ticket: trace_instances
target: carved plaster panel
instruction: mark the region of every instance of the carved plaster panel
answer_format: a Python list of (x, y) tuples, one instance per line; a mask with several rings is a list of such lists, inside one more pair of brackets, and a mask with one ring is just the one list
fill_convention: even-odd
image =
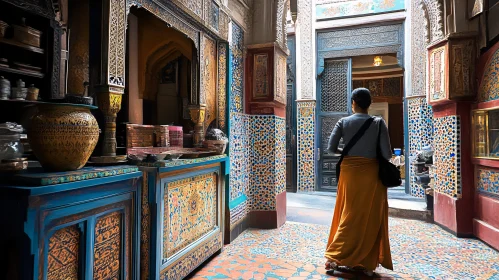
[(275, 73), (274, 75), (275, 79), (275, 100), (283, 104), (286, 104), (287, 90), (287, 81), (286, 77), (287, 63), (287, 59), (284, 55), (276, 53), (275, 56), (275, 65), (274, 69)]
[(111, 0), (109, 3), (109, 34), (108, 41), (109, 39), (108, 54), (108, 84), (116, 86), (125, 86), (125, 54), (126, 18), (126, 2), (123, 0)]
[(352, 48), (360, 48), (368, 46), (391, 45), (400, 44), (403, 39), (403, 28), (401, 24), (397, 25), (391, 25), (373, 26), (358, 28), (348, 29), (330, 32), (322, 32), (318, 34), (318, 49), (321, 50)]
[(420, 8), (420, 6), (417, 1), (412, 1), (411, 14), (412, 19), (411, 38), (412, 39), (411, 46), (411, 65), (412, 69), (411, 74), (412, 88), (411, 92), (407, 92), (407, 96), (419, 96), (426, 95), (426, 83), (427, 75), (426, 77), (427, 55), (427, 46), (429, 43), (424, 26), (426, 21), (424, 10)]
[(251, 2), (248, 6), (245, 1), (244, 4), (237, 0), (231, 0), (233, 1), (229, 1), (229, 5), (228, 7), (231, 12), (230, 15), (243, 29), (247, 34), (251, 29), (252, 21), (252, 9), (251, 11), (252, 4)]
[(432, 43), (440, 40), (444, 39), (445, 35), (444, 23), (443, 0), (419, 0), (420, 6), (418, 8), (424, 10), (426, 19), (426, 34), (428, 41)]
[(204, 35), (203, 42), (203, 49), (201, 61), (201, 66), (202, 70), (201, 73), (202, 77), (201, 80), (202, 82), (200, 96), (200, 104), (207, 104), (206, 112), (206, 116), (205, 127), (211, 124), (212, 121), (216, 119), (217, 113), (217, 106), (216, 102), (217, 98), (217, 74), (218, 62), (216, 58), (217, 49), (216, 42), (210, 38)]
[[(312, 43), (313, 38), (312, 21), (312, 14), (313, 8), (312, 1), (308, 0), (298, 0), (298, 10), (297, 21), (300, 25), (299, 39), (300, 45), (300, 57), (305, 58), (309, 58), (314, 51)], [(313, 84), (315, 80), (313, 76), (313, 59), (302, 59), (301, 64), (301, 99), (313, 99)]]
[(429, 55), (429, 86), (428, 90), (430, 102), (440, 101), (446, 98), (447, 94), (445, 90), (446, 80), (445, 74), (446, 58), (446, 46), (442, 46), (431, 51)]
[(269, 95), (269, 79), (268, 75), (269, 59), (269, 55), (266, 53), (257, 54), (254, 55), (253, 68), (254, 66), (253, 73), (253, 99), (255, 100), (263, 98), (267, 98)]
[(449, 84), (451, 98), (457, 98), (471, 96), (474, 94), (475, 61), (474, 52), (474, 40), (465, 40), (467, 41), (462, 41), (456, 44), (451, 44), (450, 51), (450, 78), (451, 80)]
[(162, 4), (158, 2), (154, 2), (150, 0), (128, 0), (128, 11), (131, 6), (136, 6), (145, 9), (153, 14), (168, 24), (172, 27), (185, 34), (194, 42), (195, 47), (199, 50), (199, 30), (182, 19), (178, 16), (171, 10)]
[(276, 27), (276, 41), (281, 48), (286, 49), (285, 44), (285, 37), (286, 37), (284, 33), (286, 29), (286, 24), (285, 15), (287, 11), (287, 7), (288, 5), (286, 0), (278, 0), (277, 3)]
[(318, 47), (319, 75), (324, 67), (324, 59), (378, 54), (397, 53), (397, 57), (399, 65), (403, 66), (403, 61), (404, 35), (403, 24), (397, 24), (393, 25), (388, 25), (372, 26), (317, 33), (317, 38)]

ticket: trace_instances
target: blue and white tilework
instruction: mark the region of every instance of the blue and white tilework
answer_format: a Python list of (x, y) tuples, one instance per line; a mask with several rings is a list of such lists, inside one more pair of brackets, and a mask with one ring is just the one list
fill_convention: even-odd
[(231, 79), (230, 84), (231, 89), (230, 94), (230, 112), (243, 113), (243, 89), (244, 67), (243, 55), (244, 43), (244, 34), (242, 28), (233, 22), (232, 23), (232, 40), (230, 46)]
[(276, 183), (275, 194), (277, 195), (284, 192), (286, 189), (286, 122), (285, 118), (275, 117), (275, 140), (274, 142), (276, 154), (275, 159), (276, 172), (275, 175), (276, 179)]
[(495, 170), (483, 168), (477, 168), (476, 173), (476, 178), (477, 190), (480, 192), (492, 195), (499, 196), (499, 170)]
[[(433, 112), (431, 107), (429, 106), (425, 97), (414, 98), (408, 99), (408, 124), (409, 146), (408, 153), (410, 157), (416, 156), (417, 151), (421, 151), (424, 146), (433, 146)], [(410, 166), (410, 185), (411, 195), (417, 197), (424, 197), (424, 189), (417, 184), (415, 180), (415, 167)]]
[(230, 173), (229, 177), (230, 191), (230, 197), (231, 201), (248, 194), (250, 185), (250, 175), (251, 165), (250, 158), (251, 154), (250, 129), (250, 116), (243, 114), (235, 113), (231, 113), (230, 120), (231, 125), (230, 128), (231, 129), (229, 146), (230, 162)]
[(252, 149), (253, 151), (251, 159), (252, 163), (252, 169), (250, 177), (251, 183), (250, 195), (251, 199), (251, 210), (267, 211), (276, 209), (276, 195), (285, 191), (285, 160), (285, 119), (275, 116), (251, 116), (252, 122), (251, 135)]
[(435, 141), (434, 162), (436, 169), (434, 190), (438, 192), (453, 197), (459, 198), (461, 195), (461, 177), (460, 140), (461, 136), (460, 127), (460, 120), (459, 116), (445, 116), (447, 117), (436, 118), (434, 119), (435, 131)]
[[(250, 117), (243, 113), (243, 83), (244, 67), (243, 58), (244, 39), (243, 29), (233, 22), (232, 25), (232, 39), (230, 45), (229, 66), (230, 76), (228, 81), (230, 86), (229, 103), (229, 147), (230, 165), (231, 169), (229, 177), (229, 188), (230, 202), (244, 195), (249, 198), (251, 165), (250, 126)], [(231, 225), (234, 225), (246, 216), (247, 212), (247, 202), (243, 200), (240, 205), (231, 210)]]
[(479, 101), (483, 102), (497, 100), (499, 99), (499, 48), (493, 55), (488, 63), (485, 68), (485, 69), (480, 86), (478, 94)]
[(298, 167), (298, 192), (310, 192), (315, 190), (315, 160), (314, 153), (315, 125), (315, 113), (316, 101), (307, 101), (305, 102), (297, 102), (297, 109), (298, 113), (297, 116), (298, 120), (297, 131), (298, 159), (297, 157)]

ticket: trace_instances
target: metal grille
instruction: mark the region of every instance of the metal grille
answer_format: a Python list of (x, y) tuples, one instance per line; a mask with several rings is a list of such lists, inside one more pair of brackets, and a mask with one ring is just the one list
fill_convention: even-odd
[(326, 61), (323, 77), (321, 83), (322, 87), (321, 94), (321, 108), (322, 112), (347, 112), (348, 108), (347, 109), (348, 100), (347, 102), (348, 90), (348, 61)]
[(336, 124), (343, 116), (331, 116), (327, 117), (322, 117), (321, 138), (321, 148), (323, 152), (326, 152), (329, 140), (329, 138), (332, 132), (334, 127)]
[(402, 95), (402, 90), (401, 86), (402, 82), (402, 78), (400, 77), (395, 77), (393, 78), (389, 78), (383, 79), (383, 94), (384, 96), (395, 97), (401, 97)]
[(372, 96), (382, 96), (383, 94), (382, 83), (382, 79), (374, 79), (368, 81), (368, 88), (370, 91)]
[(353, 89), (355, 89), (365, 87), (364, 84), (364, 80), (353, 80)]

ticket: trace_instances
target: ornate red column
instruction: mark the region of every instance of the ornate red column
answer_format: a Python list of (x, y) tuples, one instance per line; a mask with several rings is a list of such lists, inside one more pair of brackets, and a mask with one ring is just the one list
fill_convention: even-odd
[(277, 43), (248, 46), (246, 58), (245, 87), (246, 113), (250, 114), (251, 132), (253, 147), (251, 186), (253, 194), (253, 203), (250, 218), (250, 226), (260, 228), (277, 228), (286, 222), (286, 193), (285, 189), (286, 177), (285, 162), (286, 164), (285, 146), (286, 140), (285, 131), (286, 83), (286, 74), (287, 52)]
[(444, 40), (433, 45), (428, 48), (427, 96), (430, 104), (433, 108), (434, 122), (434, 163), (435, 167), (434, 182), (434, 216), (435, 222), (447, 230), (458, 236), (471, 236), (473, 232), (473, 215), (474, 187), (473, 183), (474, 173), (471, 161), (471, 104), (476, 92), (475, 79), (475, 63), (476, 59), (475, 36), (471, 34), (452, 34)]

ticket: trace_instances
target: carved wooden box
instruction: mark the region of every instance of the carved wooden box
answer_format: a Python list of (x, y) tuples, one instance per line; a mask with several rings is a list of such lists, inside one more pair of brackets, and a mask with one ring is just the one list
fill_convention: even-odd
[(286, 105), (286, 97), (287, 83), (286, 79), (287, 65), (287, 55), (277, 46), (269, 46), (271, 47), (253, 48), (248, 50), (246, 61), (246, 68), (247, 72), (246, 79), (247, 104), (246, 109), (250, 114), (275, 114), (275, 108), (284, 108)]
[(432, 46), (428, 50), (427, 87), (427, 94), (430, 105), (437, 105), (451, 101), (472, 100), (475, 96), (475, 86), (476, 82), (475, 75), (476, 50), (474, 37), (455, 36)]

